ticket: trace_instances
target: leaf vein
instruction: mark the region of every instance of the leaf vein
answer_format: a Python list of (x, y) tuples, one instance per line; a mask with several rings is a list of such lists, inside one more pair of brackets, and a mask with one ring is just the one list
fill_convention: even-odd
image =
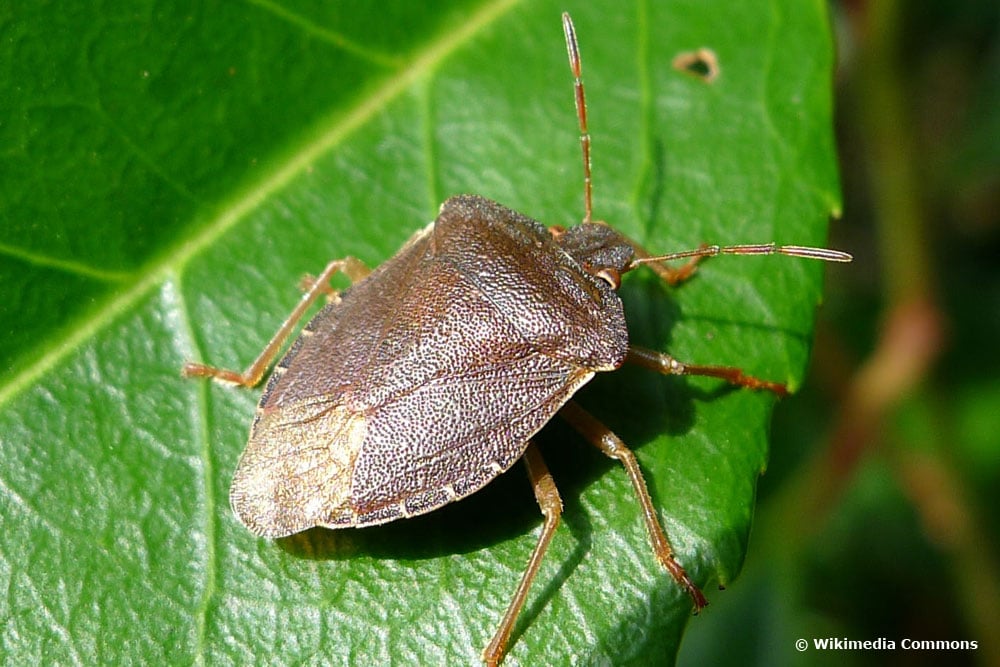
[(31, 265), (58, 270), (65, 273), (93, 279), (110, 283), (119, 283), (124, 282), (131, 278), (131, 272), (107, 270), (88, 265), (78, 261), (60, 258), (5, 244), (0, 244), (0, 255), (4, 255)]
[(498, 0), (485, 5), (456, 30), (430, 43), (410, 61), (410, 65), (389, 78), (345, 113), (335, 113), (321, 122), (314, 133), (307, 136), (303, 144), (285, 160), (240, 191), (227, 203), (223, 203), (215, 216), (202, 226), (198, 233), (181, 239), (147, 267), (136, 279), (131, 288), (112, 296), (89, 317), (83, 320), (60, 340), (54, 341), (48, 353), (0, 386), (0, 407), (34, 384), (37, 380), (102, 329), (161, 284), (169, 273), (180, 270), (186, 263), (209, 247), (297, 176), (310, 168), (317, 159), (337, 146), (423, 76), (437, 68), (439, 63), (517, 4), (520, 0)]
[(394, 69), (403, 65), (405, 61), (399, 57), (387, 54), (377, 50), (366, 47), (337, 32), (318, 25), (308, 18), (267, 0), (246, 0), (249, 4), (254, 5), (267, 12), (295, 26), (302, 28), (305, 32), (322, 40), (342, 50), (379, 66)]

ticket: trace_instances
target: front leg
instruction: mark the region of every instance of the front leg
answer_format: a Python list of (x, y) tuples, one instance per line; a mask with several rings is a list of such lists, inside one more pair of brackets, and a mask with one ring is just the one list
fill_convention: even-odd
[(734, 385), (756, 390), (762, 390), (769, 391), (781, 397), (787, 396), (788, 390), (785, 384), (760, 379), (746, 374), (737, 367), (690, 364), (677, 360), (669, 355), (652, 350), (636, 347), (630, 347), (625, 361), (668, 375), (698, 375), (719, 378)]

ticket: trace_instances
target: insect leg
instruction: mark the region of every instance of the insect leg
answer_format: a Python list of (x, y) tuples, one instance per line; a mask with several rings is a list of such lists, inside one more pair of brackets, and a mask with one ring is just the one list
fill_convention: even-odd
[(702, 375), (721, 379), (731, 384), (756, 390), (764, 390), (772, 392), (780, 397), (786, 396), (788, 392), (786, 384), (764, 380), (745, 374), (741, 369), (734, 367), (690, 364), (682, 362), (664, 353), (639, 347), (630, 347), (625, 361), (668, 375)]
[(673, 549), (660, 523), (651, 499), (641, 470), (633, 453), (618, 436), (572, 400), (561, 408), (559, 414), (584, 437), (608, 456), (622, 463), (630, 480), (639, 502), (655, 555), (679, 585), (687, 591), (694, 604), (696, 612), (708, 604), (705, 597), (674, 557)]
[(315, 276), (306, 273), (300, 280), (297, 287), (304, 293), (311, 291), (319, 282), (321, 291), (327, 298), (328, 302), (336, 300), (339, 294), (329, 283), (320, 283)]
[(318, 298), (330, 292), (329, 281), (337, 272), (344, 272), (354, 283), (365, 277), (370, 271), (363, 263), (352, 257), (331, 261), (321, 274), (309, 283), (308, 288), (295, 308), (253, 363), (242, 373), (192, 362), (186, 362), (182, 369), (182, 376), (187, 377), (208, 377), (249, 387), (255, 386), (259, 382), (298, 322)]
[(537, 447), (530, 442), (523, 457), (536, 498), (544, 517), (543, 528), (518, 587), (494, 636), (483, 652), (482, 657), (486, 664), (492, 666), (499, 664), (506, 652), (506, 645), (520, 611), (524, 604), (528, 591), (550, 542), (559, 523), (562, 510), (562, 501), (553, 479)]

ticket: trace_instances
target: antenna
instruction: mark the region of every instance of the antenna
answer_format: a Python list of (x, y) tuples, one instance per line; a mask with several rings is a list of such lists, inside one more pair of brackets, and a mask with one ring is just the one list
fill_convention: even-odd
[(854, 258), (846, 252), (822, 248), (792, 245), (779, 246), (772, 242), (765, 244), (734, 245), (730, 246), (709, 245), (696, 249), (671, 253), (655, 256), (634, 258), (630, 263), (627, 270), (632, 270), (640, 265), (686, 258), (698, 258), (714, 256), (723, 254), (742, 255), (772, 255), (776, 254), (835, 262), (851, 262)]
[(585, 213), (583, 223), (589, 223), (592, 219), (592, 184), (590, 151), (591, 141), (587, 126), (587, 118), (584, 88), (581, 77), (582, 65), (574, 26), (569, 13), (563, 12), (562, 19), (570, 67), (574, 77), (575, 105), (579, 124), (581, 145), (583, 157), (584, 179), (584, 199)]
[[(690, 258), (696, 261), (702, 258), (724, 254), (739, 255), (782, 255), (836, 262), (850, 262), (854, 259), (849, 253), (829, 249), (792, 245), (780, 246), (772, 242), (765, 244), (751, 244), (726, 246), (714, 245), (706, 245), (697, 249), (671, 253), (657, 256), (643, 256), (634, 258), (624, 271), (628, 271), (642, 265), (686, 258)], [(583, 160), (584, 180), (584, 204), (585, 212), (583, 223), (592, 223), (591, 139), (588, 129), (584, 86), (582, 80), (582, 64), (574, 25), (568, 12), (563, 12), (562, 20), (569, 62), (574, 79), (575, 105), (578, 119)]]

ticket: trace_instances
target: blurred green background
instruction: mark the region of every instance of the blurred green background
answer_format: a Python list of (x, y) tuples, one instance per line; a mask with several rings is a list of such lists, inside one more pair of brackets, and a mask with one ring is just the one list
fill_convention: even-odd
[[(852, 271), (830, 270), (810, 375), (800, 395), (776, 409), (769, 470), (762, 480), (748, 558), (738, 584), (718, 599), (714, 613), (689, 626), (679, 664), (854, 664), (861, 665), (1000, 664), (1000, 327), (1000, 4), (987, 0), (840, 2), (831, 5), (838, 31), (837, 122), (844, 204), (843, 219), (831, 226), (831, 244), (856, 253)], [(789, 653), (796, 638), (977, 640), (978, 651), (845, 651)]]

